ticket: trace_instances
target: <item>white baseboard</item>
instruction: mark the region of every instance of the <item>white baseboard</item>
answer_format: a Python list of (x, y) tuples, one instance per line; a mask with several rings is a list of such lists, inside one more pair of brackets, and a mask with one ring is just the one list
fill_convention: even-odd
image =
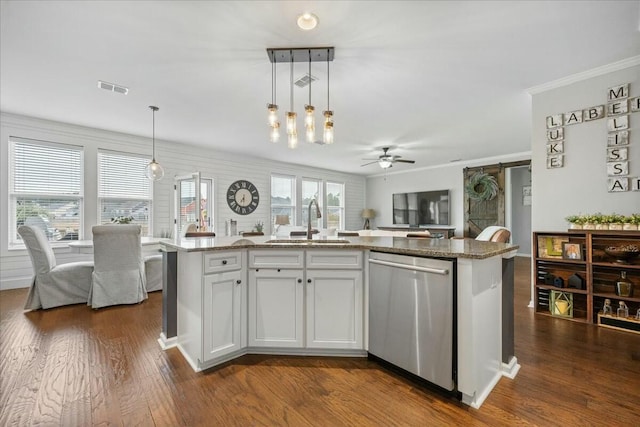
[(8, 278), (0, 280), (0, 291), (5, 290), (25, 288), (29, 288), (33, 280), (33, 276), (26, 277), (20, 277)]
[(161, 332), (158, 342), (163, 351), (177, 346), (177, 337), (167, 338), (163, 332)]
[(508, 378), (513, 379), (514, 379), (517, 374), (519, 371), (521, 366), (518, 364), (517, 359), (514, 355), (510, 360), (509, 363), (502, 363), (502, 375)]

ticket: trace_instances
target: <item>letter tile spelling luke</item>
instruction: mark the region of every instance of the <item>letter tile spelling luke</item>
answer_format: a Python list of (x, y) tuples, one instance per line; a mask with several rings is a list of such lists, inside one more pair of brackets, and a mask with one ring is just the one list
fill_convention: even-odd
[(607, 142), (607, 187), (609, 192), (640, 191), (640, 177), (629, 177), (629, 113), (635, 113), (640, 112), (640, 97), (629, 98), (629, 83), (608, 88), (606, 111), (604, 105), (599, 105), (587, 108), (549, 116), (546, 119), (547, 136), (546, 149), (548, 169), (564, 167), (564, 156), (565, 126), (581, 123), (608, 117), (607, 124), (608, 131)]

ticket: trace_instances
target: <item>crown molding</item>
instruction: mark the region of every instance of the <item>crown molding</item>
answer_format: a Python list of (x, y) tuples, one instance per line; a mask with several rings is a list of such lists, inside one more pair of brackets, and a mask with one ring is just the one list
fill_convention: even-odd
[(616, 62), (565, 77), (549, 82), (526, 89), (526, 92), (532, 95), (541, 93), (595, 77), (635, 66), (640, 65), (640, 55), (621, 60)]

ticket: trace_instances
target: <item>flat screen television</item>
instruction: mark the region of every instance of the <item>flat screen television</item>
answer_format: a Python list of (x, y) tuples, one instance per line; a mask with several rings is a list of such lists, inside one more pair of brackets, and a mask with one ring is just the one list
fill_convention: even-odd
[(401, 193), (393, 194), (393, 224), (407, 224), (411, 226), (428, 225), (450, 225), (450, 203), (449, 190), (441, 190), (439, 191), (432, 191)]

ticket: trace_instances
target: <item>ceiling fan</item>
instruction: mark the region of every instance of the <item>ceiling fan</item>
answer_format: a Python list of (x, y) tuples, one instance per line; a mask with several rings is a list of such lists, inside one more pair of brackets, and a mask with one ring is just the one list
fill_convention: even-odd
[(410, 163), (412, 164), (416, 162), (413, 160), (405, 160), (401, 159), (401, 156), (387, 154), (390, 147), (382, 147), (383, 154), (378, 157), (378, 159), (362, 159), (365, 160), (373, 160), (370, 162), (366, 163), (360, 166), (366, 166), (377, 162), (382, 169), (386, 169), (392, 167), (393, 163), (399, 162), (400, 163)]

